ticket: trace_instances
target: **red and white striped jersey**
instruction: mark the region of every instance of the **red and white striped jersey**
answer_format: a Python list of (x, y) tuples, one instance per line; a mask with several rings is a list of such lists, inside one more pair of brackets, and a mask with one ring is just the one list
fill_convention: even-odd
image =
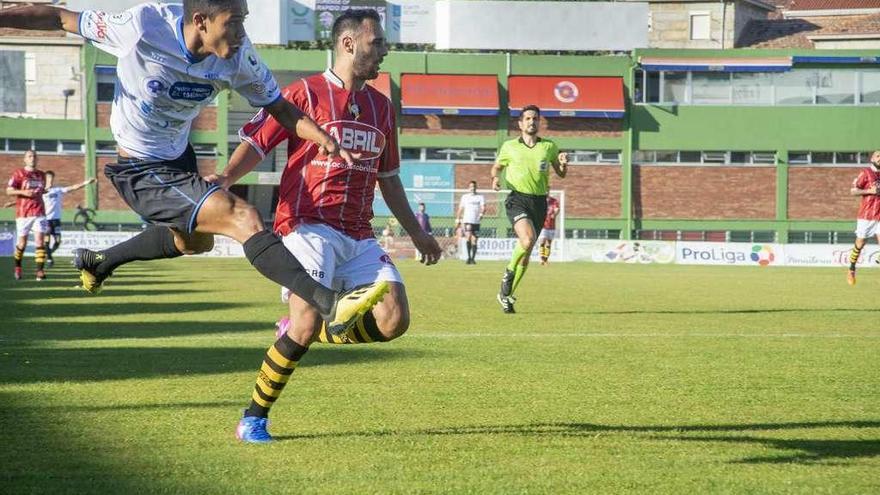
[(331, 159), (319, 153), (315, 144), (292, 135), (263, 109), (239, 131), (239, 136), (263, 156), (283, 141), (288, 140), (288, 162), (282, 174), (274, 230), (284, 236), (301, 223), (325, 223), (357, 240), (373, 237), (371, 222), (373, 216), (372, 205), (377, 178), (391, 177), (399, 173), (399, 160), (394, 109), (389, 99), (369, 85), (353, 91), (348, 90), (332, 71), (328, 70), (323, 73), (299, 80), (284, 88), (282, 95), (309, 116), (347, 150), (362, 154), (352, 167), (339, 158)]
[(38, 217), (45, 215), (44, 204), (42, 196), (45, 189), (46, 179), (45, 173), (41, 170), (36, 169), (32, 170), (28, 170), (25, 168), (19, 168), (14, 171), (12, 176), (7, 183), (8, 187), (18, 190), (30, 190), (35, 191), (35, 195), (31, 197), (16, 196), (16, 218)]

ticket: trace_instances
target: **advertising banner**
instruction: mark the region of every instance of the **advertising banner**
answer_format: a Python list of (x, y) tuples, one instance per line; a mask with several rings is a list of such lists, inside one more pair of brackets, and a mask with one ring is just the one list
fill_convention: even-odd
[[(287, 6), (287, 36), (289, 41), (311, 41), (315, 39), (316, 28), (315, 27), (315, 0), (289, 0)], [(264, 19), (261, 15), (259, 19)]]
[(16, 240), (14, 232), (6, 231), (2, 231), (0, 234), (0, 256), (12, 256), (14, 252), (14, 248)]
[(565, 243), (567, 261), (590, 261), (600, 263), (637, 263), (642, 264), (663, 263), (663, 264), (675, 262), (676, 252), (675, 243), (662, 241), (632, 241), (610, 240), (568, 239)]
[[(849, 263), (849, 256), (852, 245), (844, 244), (821, 244), (817, 245), (807, 244), (790, 244), (785, 246), (784, 253), (784, 265), (789, 266), (822, 267), (847, 267)], [(862, 251), (857, 266), (862, 267), (876, 267), (880, 261), (880, 246), (874, 245), (866, 245)]]
[(761, 243), (724, 243), (702, 242), (676, 242), (676, 263), (683, 264), (710, 265), (766, 266), (781, 266), (784, 261), (783, 248), (781, 244)]
[(381, 24), (384, 30), (386, 23), (386, 0), (316, 0), (315, 5), (315, 29), (316, 39), (321, 40), (325, 40), (330, 39), (332, 26), (335, 19), (345, 11), (350, 9), (354, 10), (363, 9), (373, 9), (377, 11), (381, 19)]
[(389, 41), (393, 43), (404, 43), (433, 44), (436, 40), (435, 0), (392, 0), (388, 2), (389, 16), (386, 22), (387, 36)]
[[(416, 212), (418, 203), (422, 202), (426, 204), (427, 213), (432, 216), (454, 216), (454, 194), (451, 190), (454, 186), (454, 165), (449, 163), (402, 162), (399, 175), (401, 181), (405, 189), (411, 208)], [(390, 216), (391, 212), (381, 196), (379, 189), (377, 189), (373, 205), (374, 216)], [(425, 191), (420, 189), (431, 189), (431, 191)], [(439, 191), (435, 189), (447, 189)]]

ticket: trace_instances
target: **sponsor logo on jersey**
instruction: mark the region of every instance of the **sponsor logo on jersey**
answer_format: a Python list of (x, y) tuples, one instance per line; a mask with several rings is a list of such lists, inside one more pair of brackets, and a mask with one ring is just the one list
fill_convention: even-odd
[(326, 132), (336, 139), (344, 149), (353, 152), (361, 153), (361, 161), (373, 160), (381, 156), (384, 150), (386, 143), (386, 139), (384, 133), (379, 129), (365, 123), (345, 120), (346, 121), (333, 121), (322, 125)]
[(131, 21), (133, 16), (131, 12), (125, 11), (109, 16), (109, 21), (114, 24), (123, 25)]
[(161, 78), (155, 77), (148, 77), (144, 82), (144, 87), (147, 93), (152, 96), (158, 96), (165, 93), (168, 90), (169, 86), (167, 82)]
[(154, 109), (152, 105), (145, 101), (141, 101), (140, 106), (139, 105), (140, 110), (143, 115), (147, 116), (151, 115)]
[(99, 12), (94, 12), (95, 16), (91, 16), (91, 20), (94, 25), (94, 35), (97, 40), (102, 41), (106, 39), (107, 33), (107, 26), (105, 18), (106, 14), (103, 12), (97, 11)]
[(151, 60), (163, 65), (165, 64), (167, 60), (167, 56), (166, 55), (159, 52), (153, 51), (152, 50), (148, 56)]
[(216, 80), (220, 78), (220, 77), (219, 73), (213, 72), (207, 72), (203, 74), (203, 77), (208, 80)]
[(573, 83), (569, 81), (559, 81), (554, 88), (554, 95), (557, 100), (563, 103), (574, 103), (577, 99), (579, 95), (578, 87)]
[(549, 167), (549, 163), (546, 161), (541, 161), (539, 165), (539, 169), (542, 173), (543, 172), (547, 171)]
[(212, 85), (188, 82), (176, 82), (169, 88), (169, 96), (173, 99), (195, 101), (202, 101), (212, 96), (215, 88)]

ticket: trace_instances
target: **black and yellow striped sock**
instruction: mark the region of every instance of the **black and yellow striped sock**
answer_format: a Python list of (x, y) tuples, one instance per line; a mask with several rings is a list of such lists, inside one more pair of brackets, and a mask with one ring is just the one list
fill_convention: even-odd
[(857, 245), (854, 245), (851, 251), (849, 258), (850, 266), (850, 270), (856, 270), (856, 265), (860, 256), (860, 252), (864, 248)]
[(22, 261), (24, 252), (24, 248), (22, 248), (16, 245), (13, 256), (14, 260), (14, 266), (17, 267), (21, 267), (22, 265)]
[(293, 341), (288, 335), (284, 334), (268, 349), (258, 375), (252, 396), (252, 400), (244, 415), (248, 416), (267, 417), (270, 409), (285, 387), (302, 356), (307, 352), (308, 348), (300, 345)]
[(36, 268), (38, 271), (44, 269), (44, 264), (46, 260), (46, 249), (43, 245), (35, 248), (35, 258)]
[(333, 344), (351, 344), (381, 342), (387, 341), (387, 339), (380, 331), (372, 312), (367, 312), (363, 317), (359, 318), (354, 326), (344, 334), (337, 336), (333, 335), (326, 331), (326, 326), (322, 327), (317, 337), (318, 342)]

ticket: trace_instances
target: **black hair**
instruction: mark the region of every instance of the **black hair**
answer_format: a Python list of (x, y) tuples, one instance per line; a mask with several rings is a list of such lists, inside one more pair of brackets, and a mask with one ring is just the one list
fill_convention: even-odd
[(228, 11), (239, 5), (240, 0), (183, 0), (184, 12), (184, 24), (191, 24), (193, 15), (198, 12), (203, 14), (211, 20), (219, 13), (223, 11)]
[(45, 175), (50, 175), (54, 177), (55, 175), (54, 171), (50, 170), (44, 172)]
[(381, 18), (376, 10), (372, 9), (348, 9), (335, 19), (331, 31), (332, 35), (333, 45), (336, 46), (342, 33), (347, 30), (353, 30), (357, 31), (361, 26), (365, 19), (372, 19), (381, 25)]
[(527, 111), (534, 111), (538, 117), (539, 115), (540, 117), (540, 110), (538, 106), (534, 105), (528, 105), (524, 107), (523, 107), (521, 111), (520, 118), (521, 121), (524, 115)]
[(469, 186), (470, 184), (477, 185), (477, 182), (474, 180), (473, 180), (469, 182)]

